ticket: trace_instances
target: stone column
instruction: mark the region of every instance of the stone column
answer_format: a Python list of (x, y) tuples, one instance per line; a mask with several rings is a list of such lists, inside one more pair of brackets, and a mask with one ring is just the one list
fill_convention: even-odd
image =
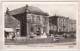
[(27, 25), (26, 14), (25, 13), (21, 16), (24, 16), (20, 19), (22, 19), (21, 22), (21, 36), (26, 36), (27, 34)]
[(26, 7), (25, 11), (21, 16), (21, 36), (27, 36), (27, 15), (26, 17), (28, 10), (28, 5), (26, 5)]

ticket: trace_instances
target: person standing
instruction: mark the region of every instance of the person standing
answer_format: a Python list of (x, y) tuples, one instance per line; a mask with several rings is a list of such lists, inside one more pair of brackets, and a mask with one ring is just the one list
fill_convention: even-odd
[(13, 32), (12, 32), (12, 39), (13, 41), (15, 37), (15, 33)]

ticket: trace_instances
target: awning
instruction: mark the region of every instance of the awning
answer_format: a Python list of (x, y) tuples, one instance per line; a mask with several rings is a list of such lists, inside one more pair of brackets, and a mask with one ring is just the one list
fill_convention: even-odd
[(14, 29), (12, 28), (4, 28), (4, 31), (9, 32), (14, 32)]

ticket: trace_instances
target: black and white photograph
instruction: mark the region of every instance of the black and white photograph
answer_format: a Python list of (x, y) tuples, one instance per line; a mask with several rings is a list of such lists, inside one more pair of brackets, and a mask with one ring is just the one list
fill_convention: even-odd
[(77, 33), (76, 27), (77, 29), (76, 23), (77, 25), (77, 12), (76, 3), (68, 2), (4, 2), (3, 4), (4, 20), (4, 44), (7, 45), (19, 45), (32, 46), (36, 47), (34, 46), (45, 46), (43, 47), (49, 46), (53, 47), (54, 45), (58, 46), (67, 45), (74, 45), (78, 44), (76, 42), (77, 36), (75, 35), (77, 35), (76, 31)]

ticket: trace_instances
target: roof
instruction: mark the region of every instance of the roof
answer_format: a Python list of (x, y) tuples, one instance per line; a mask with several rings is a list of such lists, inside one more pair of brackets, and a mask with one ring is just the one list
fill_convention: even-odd
[(64, 18), (69, 19), (69, 17), (62, 16), (54, 15), (55, 16), (50, 16), (50, 18), (54, 17), (55, 18)]
[(14, 15), (21, 14), (26, 12), (26, 8), (29, 12), (27, 13), (31, 13), (35, 14), (48, 16), (48, 14), (44, 12), (40, 9), (38, 7), (28, 6), (28, 10), (26, 6), (23, 7), (19, 8), (18, 8), (14, 10), (9, 11), (10, 16), (11, 15)]
[(8, 16), (6, 13), (5, 18), (5, 28), (14, 28), (18, 27), (19, 21), (15, 18), (12, 16)]

